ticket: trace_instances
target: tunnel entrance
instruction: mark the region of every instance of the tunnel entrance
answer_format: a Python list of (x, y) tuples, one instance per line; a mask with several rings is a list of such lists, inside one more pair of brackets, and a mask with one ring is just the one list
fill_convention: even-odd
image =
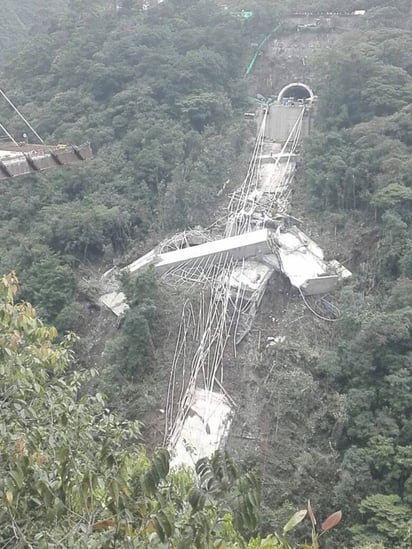
[(314, 94), (310, 87), (305, 84), (296, 82), (286, 85), (280, 92), (278, 96), (278, 102), (281, 103), (290, 99), (297, 101), (302, 100), (306, 102), (311, 102), (314, 98)]

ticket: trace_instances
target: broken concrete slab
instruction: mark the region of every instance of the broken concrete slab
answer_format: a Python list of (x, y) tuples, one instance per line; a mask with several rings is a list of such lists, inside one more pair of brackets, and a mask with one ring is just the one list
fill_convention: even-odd
[[(236, 236), (221, 239), (191, 247), (184, 248), (162, 254), (157, 253), (156, 249), (151, 251), (129, 265), (121, 269), (119, 273), (125, 273), (135, 277), (152, 264), (159, 275), (183, 266), (188, 271), (193, 267), (201, 270), (205, 265), (209, 266), (218, 263), (223, 263), (228, 260), (243, 260), (252, 257), (262, 257), (270, 252), (269, 235), (270, 229), (263, 229)], [(120, 285), (115, 271), (111, 269), (102, 276), (102, 282), (106, 290), (100, 300), (104, 305), (108, 307), (118, 316), (125, 311), (125, 296), (120, 290)]]
[(229, 276), (229, 283), (233, 297), (239, 295), (246, 300), (258, 300), (258, 296), (263, 293), (270, 278), (273, 272), (273, 268), (263, 263), (257, 261), (249, 260), (234, 267)]
[[(264, 293), (268, 280), (275, 269), (285, 274), (293, 286), (302, 291), (303, 295), (313, 295), (330, 293), (336, 288), (339, 282), (351, 276), (351, 272), (335, 260), (329, 262), (324, 260), (323, 250), (311, 239), (296, 226), (286, 229), (281, 225), (274, 231), (267, 228), (161, 254), (157, 253), (155, 249), (119, 271), (135, 277), (151, 264), (160, 275), (182, 267), (188, 272), (193, 268), (200, 269), (230, 259), (239, 261), (238, 265), (234, 266), (230, 272), (229, 285), (232, 289), (233, 296), (242, 295), (243, 301), (255, 301), (254, 315)], [(111, 268), (102, 278), (106, 291), (99, 300), (119, 317), (128, 309), (125, 296), (121, 291), (116, 271)]]
[(209, 457), (224, 444), (228, 434), (232, 420), (232, 409), (225, 395), (207, 390), (197, 388), (194, 393), (191, 405), (182, 426), (176, 428), (172, 434), (169, 444), (169, 450), (172, 455), (171, 467), (184, 466), (194, 469), (196, 463), (199, 459)]
[(154, 250), (121, 270), (135, 277), (141, 270), (150, 265), (154, 266), (157, 272), (163, 273), (170, 269), (175, 268), (183, 264), (188, 265), (196, 262), (199, 267), (207, 261), (209, 263), (216, 263), (226, 258), (230, 258), (236, 260), (263, 255), (270, 252), (268, 241), (268, 229), (262, 229), (257, 231), (209, 242), (192, 247), (185, 248), (162, 254), (156, 254)]
[(119, 317), (126, 313), (129, 308), (126, 298), (125, 294), (121, 291), (110, 292), (105, 294), (100, 297), (100, 302), (113, 312), (117, 316)]
[(332, 273), (329, 264), (324, 259), (324, 255), (322, 249), (312, 240), (295, 226), (290, 229), (283, 232), (280, 228), (274, 233), (274, 237), (277, 247), (277, 258), (280, 263), (280, 269), (289, 279), (292, 285), (302, 291), (305, 295), (320, 294), (325, 294), (334, 290), (339, 282), (340, 278), (337, 274)]

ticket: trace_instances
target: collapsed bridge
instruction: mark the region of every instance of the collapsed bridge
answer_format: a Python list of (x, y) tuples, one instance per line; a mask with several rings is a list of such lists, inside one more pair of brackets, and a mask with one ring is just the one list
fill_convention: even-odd
[[(241, 186), (231, 195), (226, 217), (216, 232), (199, 231), (192, 246), (189, 240), (196, 235), (183, 235), (173, 242), (182, 243), (171, 250), (160, 246), (125, 267), (120, 271), (136, 277), (151, 264), (165, 284), (197, 285), (201, 289), (199, 302), (195, 305), (188, 300), (184, 303), (171, 372), (166, 406), (164, 443), (173, 452), (175, 464), (193, 467), (198, 459), (209, 456), (223, 443), (228, 433), (236, 405), (224, 388), (224, 359), (229, 341), (233, 341), (233, 352), (249, 331), (270, 278), (275, 271), (283, 273), (305, 300), (306, 296), (328, 294), (352, 274), (335, 260), (326, 261), (321, 248), (298, 228), (289, 213), (291, 186), (302, 139), (310, 130), (315, 100), (312, 90), (304, 84), (296, 82), (283, 87), (276, 100), (262, 102), (256, 117), (258, 128), (257, 137), (246, 176)], [(117, 315), (121, 315), (128, 307), (113, 269), (103, 275), (104, 293), (100, 300)]]

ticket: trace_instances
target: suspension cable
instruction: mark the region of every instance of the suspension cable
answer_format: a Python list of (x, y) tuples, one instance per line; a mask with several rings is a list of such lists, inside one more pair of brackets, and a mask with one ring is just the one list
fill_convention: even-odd
[(13, 143), (15, 145), (20, 149), (21, 148), (19, 144), (12, 136), (3, 125), (3, 124), (0, 123), (0, 128)]
[(340, 318), (328, 318), (323, 316), (318, 313), (311, 307), (303, 293), (300, 287), (298, 289), (301, 296), (305, 305), (311, 313), (321, 320), (329, 322), (336, 322), (340, 320)]
[(2, 89), (0, 87), (0, 94), (7, 102), (13, 109), (28, 127), (42, 144), (45, 144), (44, 140), (43, 140), (33, 127), (27, 120), (12, 101), (11, 101)]

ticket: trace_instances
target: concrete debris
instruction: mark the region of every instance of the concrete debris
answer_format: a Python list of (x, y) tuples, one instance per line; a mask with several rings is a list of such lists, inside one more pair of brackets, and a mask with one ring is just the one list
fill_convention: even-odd
[(259, 159), (259, 167), (254, 185), (245, 198), (241, 198), (241, 191), (233, 195), (232, 202), (242, 201), (242, 208), (229, 213), (225, 232), (227, 236), (242, 233), (244, 227), (250, 224), (252, 228), (259, 229), (268, 225), (274, 210), (278, 213), (285, 213), (289, 203), (289, 189), (294, 174), (296, 163), (295, 155), (279, 151), (279, 144), (269, 142), (265, 147), (264, 153)]
[(232, 290), (232, 297), (236, 298), (236, 303), (240, 316), (235, 337), (238, 345), (249, 332), (270, 278), (275, 269), (287, 276), (292, 286), (299, 290), (305, 295), (320, 295), (327, 294), (335, 290), (338, 284), (351, 276), (351, 272), (335, 260), (325, 262), (323, 251), (318, 245), (295, 226), (285, 229), (284, 225), (280, 225), (277, 230), (269, 233), (269, 240), (274, 253), (265, 255), (260, 261), (248, 260), (234, 268), (230, 277), (230, 286)]
[(265, 292), (268, 282), (274, 271), (274, 267), (254, 260), (248, 260), (234, 267), (230, 274), (229, 283), (232, 297), (239, 314), (239, 320), (236, 326), (235, 341), (237, 346), (249, 332), (258, 309)]
[(228, 400), (225, 395), (203, 389), (196, 389), (187, 415), (182, 428), (175, 432), (172, 436), (169, 445), (169, 449), (172, 455), (172, 467), (184, 465), (193, 468), (199, 459), (209, 457), (224, 444), (228, 434), (232, 420), (232, 410)]
[(266, 286), (269, 279), (273, 272), (273, 269), (267, 265), (256, 261), (250, 260), (236, 266), (231, 272), (229, 282), (233, 297), (240, 295), (245, 299), (249, 300), (256, 299), (256, 295), (261, 293)]
[[(247, 334), (242, 327), (251, 323), (265, 291), (267, 283), (275, 269), (285, 274), (289, 279), (292, 285), (306, 295), (331, 293), (339, 282), (351, 276), (351, 272), (334, 260), (330, 262), (325, 261), (323, 251), (318, 245), (295, 226), (285, 229), (282, 223), (275, 231), (266, 228), (235, 236), (159, 254), (155, 249), (119, 271), (135, 277), (151, 264), (161, 274), (182, 267), (188, 272), (192, 269), (201, 269), (217, 263), (229, 257), (235, 260), (244, 260), (232, 269), (229, 282), (234, 298), (254, 304), (247, 311), (248, 321), (244, 318), (240, 324), (242, 336), (239, 341)], [(127, 310), (125, 298), (118, 281), (118, 271), (111, 269), (102, 278), (105, 291), (100, 300), (106, 306), (119, 316)]]
[(125, 294), (121, 290), (119, 276), (119, 271), (115, 266), (104, 273), (100, 281), (101, 288), (103, 293), (100, 298), (99, 302), (113, 312), (118, 317), (122, 316), (129, 308), (127, 303)]
[(334, 290), (341, 281), (351, 276), (351, 272), (335, 260), (325, 262), (323, 250), (311, 239), (295, 226), (285, 231), (280, 226), (274, 234), (274, 240), (276, 247), (277, 255), (266, 259), (288, 277), (292, 285), (301, 290), (304, 295), (327, 294)]
[(230, 257), (235, 260), (245, 259), (249, 257), (262, 256), (270, 251), (268, 244), (268, 229), (262, 229), (245, 234), (213, 241), (187, 248), (183, 248), (175, 251), (158, 254), (154, 250), (121, 270), (133, 276), (137, 276), (141, 270), (149, 265), (153, 265), (160, 274), (184, 264), (189, 268), (191, 263), (199, 266), (206, 263), (211, 264), (219, 262), (223, 258)]
[(266, 348), (271, 347), (284, 343), (286, 340), (286, 336), (279, 336), (275, 337), (268, 337), (267, 340)]
[(129, 308), (129, 306), (126, 301), (126, 297), (124, 293), (120, 291), (118, 292), (110, 292), (105, 294), (100, 298), (100, 302), (113, 312), (116, 316), (120, 317), (120, 316), (124, 315)]
[(154, 265), (161, 260), (163, 254), (199, 245), (211, 240), (209, 234), (205, 230), (200, 227), (195, 227), (194, 229), (181, 232), (166, 240), (160, 243), (157, 247), (122, 269), (112, 268), (105, 272), (101, 278), (102, 295), (99, 300), (101, 304), (107, 307), (117, 316), (121, 316), (127, 311), (128, 307), (125, 294), (121, 291), (120, 276), (125, 273), (134, 276), (143, 271), (151, 265)]

